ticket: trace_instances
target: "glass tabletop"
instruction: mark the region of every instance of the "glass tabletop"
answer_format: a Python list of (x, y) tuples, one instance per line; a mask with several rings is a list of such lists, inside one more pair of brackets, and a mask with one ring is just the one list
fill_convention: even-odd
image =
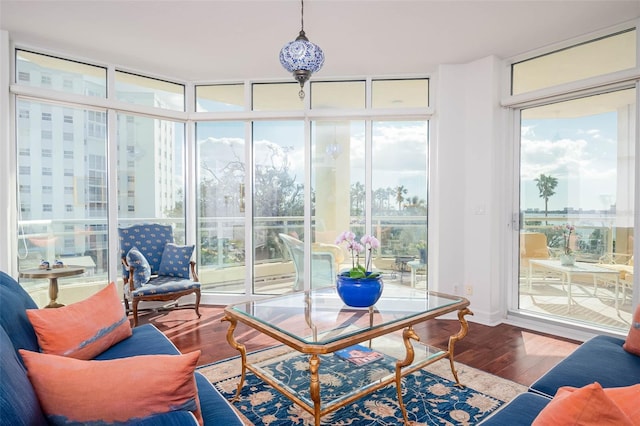
[(335, 287), (329, 287), (303, 292), (292, 293), (271, 298), (240, 303), (227, 307), (235, 314), (255, 321), (266, 327), (283, 333), (305, 344), (314, 345), (321, 345), (344, 339), (362, 332), (405, 322), (418, 321), (429, 317), (431, 313), (435, 316), (439, 315), (438, 311), (456, 304), (463, 304), (467, 301), (460, 297), (399, 286), (386, 285), (382, 296), (372, 308), (353, 308), (345, 305), (338, 296)]

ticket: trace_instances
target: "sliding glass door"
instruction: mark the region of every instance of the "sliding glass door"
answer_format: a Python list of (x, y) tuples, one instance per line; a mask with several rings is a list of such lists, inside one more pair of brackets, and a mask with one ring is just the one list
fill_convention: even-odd
[[(591, 326), (628, 331), (632, 315), (633, 273), (634, 222), (635, 166), (635, 90), (631, 88), (521, 110), (520, 169), (520, 211), (521, 215), (519, 305), (521, 311)], [(573, 259), (577, 263), (566, 266)]]

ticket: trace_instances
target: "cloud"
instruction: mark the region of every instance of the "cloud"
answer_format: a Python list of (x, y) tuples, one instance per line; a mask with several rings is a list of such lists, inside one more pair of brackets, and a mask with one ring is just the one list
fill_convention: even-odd
[(533, 180), (542, 173), (556, 177), (560, 177), (568, 179), (575, 178), (585, 179), (598, 178), (615, 175), (616, 163), (602, 158), (602, 153), (598, 151), (598, 147), (585, 139), (575, 139), (565, 138), (554, 141), (548, 140), (534, 140), (523, 137), (521, 143), (521, 179), (526, 180)]

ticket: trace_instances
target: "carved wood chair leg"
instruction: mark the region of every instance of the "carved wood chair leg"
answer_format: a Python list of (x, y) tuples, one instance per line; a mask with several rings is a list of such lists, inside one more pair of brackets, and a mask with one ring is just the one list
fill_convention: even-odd
[(139, 300), (135, 299), (134, 299), (132, 303), (133, 307), (133, 316), (134, 322), (133, 326), (136, 327), (138, 324), (138, 306)]
[(199, 312), (199, 307), (201, 296), (201, 292), (199, 289), (195, 291), (196, 296), (195, 309), (196, 313), (199, 319), (201, 316), (201, 314)]

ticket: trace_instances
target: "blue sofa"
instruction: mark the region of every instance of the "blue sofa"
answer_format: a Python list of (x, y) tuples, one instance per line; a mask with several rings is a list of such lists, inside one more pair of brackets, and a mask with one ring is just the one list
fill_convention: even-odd
[[(37, 309), (36, 304), (26, 292), (15, 280), (0, 270), (0, 426), (39, 425), (48, 424), (29, 379), (21, 358), (18, 352), (20, 348), (39, 352), (37, 337), (26, 315), (26, 309)], [(167, 354), (172, 355), (180, 353), (173, 343), (154, 326), (147, 324), (133, 329), (132, 336), (116, 344), (95, 358), (97, 360), (106, 360), (141, 355)], [(243, 423), (230, 405), (203, 375), (195, 373), (203, 420), (205, 425), (220, 425), (224, 426), (243, 425)], [(197, 425), (195, 418), (190, 412), (176, 411), (165, 414), (159, 414), (130, 424), (143, 426), (152, 425)], [(104, 398), (119, 398), (105, 388)]]
[(481, 423), (482, 425), (501, 426), (507, 426), (530, 425), (538, 415), (551, 400), (561, 386), (569, 386), (580, 388), (597, 381), (603, 388), (614, 387), (625, 387), (640, 383), (640, 357), (625, 351), (622, 346), (625, 340), (615, 337), (601, 335), (592, 338), (581, 345), (573, 352), (531, 385), (527, 392), (519, 395)]

